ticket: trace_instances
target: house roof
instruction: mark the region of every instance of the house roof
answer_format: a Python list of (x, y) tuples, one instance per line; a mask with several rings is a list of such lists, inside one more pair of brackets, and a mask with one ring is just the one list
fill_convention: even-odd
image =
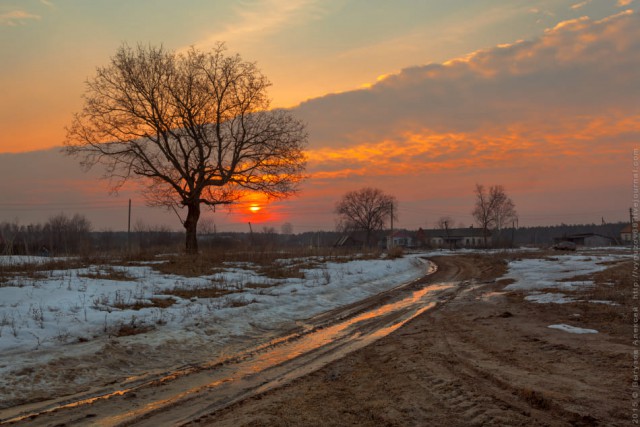
[(428, 230), (427, 234), (431, 237), (451, 238), (480, 237), (484, 236), (483, 230), (480, 228), (476, 228), (470, 227), (468, 228), (460, 228), (444, 230), (440, 229), (432, 230)]
[(612, 241), (615, 239), (612, 237), (590, 232), (591, 233), (579, 233), (555, 238), (554, 240), (559, 241), (567, 240), (568, 241), (577, 240), (586, 238), (591, 237), (597, 237), (605, 239)]
[[(619, 232), (624, 233), (631, 233), (632, 231), (632, 229), (631, 224), (628, 224)], [(640, 222), (637, 222), (636, 225), (636, 230), (640, 230)]]
[(406, 231), (398, 230), (399, 231), (395, 231), (391, 236), (391, 237), (396, 238), (413, 238), (413, 236), (407, 232)]

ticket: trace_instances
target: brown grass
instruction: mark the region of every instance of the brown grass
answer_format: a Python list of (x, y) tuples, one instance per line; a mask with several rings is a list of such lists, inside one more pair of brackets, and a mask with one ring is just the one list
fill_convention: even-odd
[(177, 302), (175, 298), (151, 298), (148, 300), (137, 300), (133, 302), (129, 303), (119, 302), (112, 305), (112, 307), (123, 310), (140, 310), (146, 308), (167, 308), (173, 305)]
[(392, 259), (402, 258), (404, 255), (404, 250), (401, 246), (395, 246), (390, 248), (387, 252), (387, 258)]
[[(295, 251), (232, 251), (214, 250), (203, 252), (195, 256), (181, 255), (169, 256), (155, 260), (164, 259), (165, 263), (153, 265), (153, 268), (165, 274), (173, 274), (188, 277), (195, 277), (214, 274), (220, 272), (234, 264), (241, 264), (245, 267), (253, 268), (260, 274), (273, 278), (301, 278), (305, 276), (300, 270), (307, 268), (312, 268), (319, 263), (328, 262), (344, 263), (358, 259), (378, 259), (382, 254), (378, 251), (361, 252), (350, 249), (328, 248), (302, 248)], [(286, 260), (291, 262), (282, 262)]]
[(172, 289), (163, 291), (162, 293), (179, 297), (183, 299), (200, 298), (218, 298), (230, 294), (240, 292), (240, 289), (227, 288), (212, 284), (211, 286), (199, 286), (193, 287), (177, 286)]
[(86, 273), (78, 274), (78, 277), (83, 277), (91, 279), (107, 280), (120, 281), (131, 281), (136, 279), (131, 276), (127, 272), (123, 270), (119, 270), (109, 265), (106, 265), (90, 271)]
[(124, 324), (118, 325), (112, 333), (113, 336), (120, 337), (131, 336), (140, 334), (148, 332), (154, 329), (151, 325), (139, 325), (127, 323), (128, 324)]

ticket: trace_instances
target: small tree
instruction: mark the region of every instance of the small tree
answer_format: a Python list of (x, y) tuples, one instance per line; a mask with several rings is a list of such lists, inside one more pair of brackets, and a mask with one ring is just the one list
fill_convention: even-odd
[(447, 230), (451, 228), (454, 228), (454, 219), (450, 216), (442, 216), (437, 220), (436, 225), (438, 229), (443, 230)]
[(483, 230), (484, 245), (487, 246), (487, 240), (490, 230), (496, 229), (501, 230), (504, 224), (508, 224), (517, 219), (517, 215), (513, 201), (507, 195), (502, 185), (490, 186), (488, 193), (482, 184), (476, 184), (475, 192), (476, 198), (476, 203), (472, 214), (477, 223)]
[(148, 189), (144, 194), (149, 205), (187, 209), (186, 218), (182, 220), (186, 233), (186, 253), (197, 253), (197, 228), (201, 205), (214, 206), (233, 203), (247, 191), (261, 192), (272, 198), (285, 198), (295, 193), (305, 167), (304, 147), (307, 139), (305, 126), (285, 110), (269, 110), (270, 101), (266, 94), (270, 83), (253, 63), (243, 61), (240, 56), (226, 56), (224, 45), (220, 44), (210, 52), (202, 52), (192, 48), (184, 54), (166, 50), (162, 47), (140, 46), (134, 49), (125, 45), (119, 48), (108, 66), (97, 69), (96, 76), (88, 81), (82, 111), (76, 115), (67, 131), (67, 153), (81, 156), (81, 162), (87, 169), (99, 163), (106, 165), (105, 176), (112, 180), (114, 191), (130, 178), (140, 178)]
[(393, 196), (385, 194), (379, 189), (367, 187), (359, 190), (346, 193), (336, 205), (335, 211), (339, 217), (339, 221), (338, 228), (344, 231), (364, 231), (366, 235), (366, 244), (370, 246), (372, 233), (383, 228), (386, 222), (392, 218), (397, 219), (396, 211), (397, 201)]

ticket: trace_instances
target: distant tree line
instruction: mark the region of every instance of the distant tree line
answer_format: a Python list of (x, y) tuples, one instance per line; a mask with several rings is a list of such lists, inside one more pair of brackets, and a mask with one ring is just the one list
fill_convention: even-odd
[(6, 222), (0, 223), (0, 252), (4, 255), (48, 255), (52, 253), (63, 255), (80, 253), (87, 250), (91, 247), (91, 223), (86, 217), (76, 214), (70, 217), (63, 213), (50, 217), (45, 224), (37, 224), (21, 225), (16, 222), (12, 223)]
[[(135, 223), (130, 234), (120, 231), (92, 231), (91, 224), (87, 218), (78, 214), (71, 216), (60, 214), (50, 217), (44, 224), (21, 225), (17, 222), (0, 222), (0, 255), (42, 255), (46, 256), (85, 255), (108, 252), (130, 252), (134, 254), (182, 251), (184, 234), (173, 230), (166, 226), (157, 226), (147, 225), (140, 220)], [(268, 250), (303, 248), (325, 248), (335, 246), (348, 231), (343, 230), (331, 231), (312, 231), (293, 234), (291, 223), (278, 232), (276, 228), (266, 226), (252, 232), (216, 232), (214, 227), (200, 235), (202, 249), (219, 249), (228, 251), (241, 250)], [(570, 235), (584, 233), (593, 233), (612, 238), (614, 242), (619, 242), (620, 232), (627, 224), (623, 222), (605, 224), (592, 224), (543, 226), (511, 228), (505, 228), (493, 231), (493, 247), (505, 247), (529, 245), (536, 246), (548, 246), (554, 243), (554, 239)], [(371, 235), (373, 247), (384, 240), (389, 231), (379, 230)], [(412, 234), (418, 235), (417, 230), (400, 230)], [(429, 242), (423, 242), (422, 246), (428, 248)], [(360, 238), (364, 241), (365, 235)], [(454, 219), (447, 220), (452, 223)]]

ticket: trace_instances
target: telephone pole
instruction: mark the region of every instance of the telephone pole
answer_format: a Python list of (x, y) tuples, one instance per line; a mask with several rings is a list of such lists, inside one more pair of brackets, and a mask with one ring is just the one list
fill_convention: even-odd
[(131, 228), (131, 199), (129, 199), (128, 202), (128, 219), (127, 238), (127, 243), (128, 249), (130, 252), (131, 248), (131, 240), (130, 236)]

